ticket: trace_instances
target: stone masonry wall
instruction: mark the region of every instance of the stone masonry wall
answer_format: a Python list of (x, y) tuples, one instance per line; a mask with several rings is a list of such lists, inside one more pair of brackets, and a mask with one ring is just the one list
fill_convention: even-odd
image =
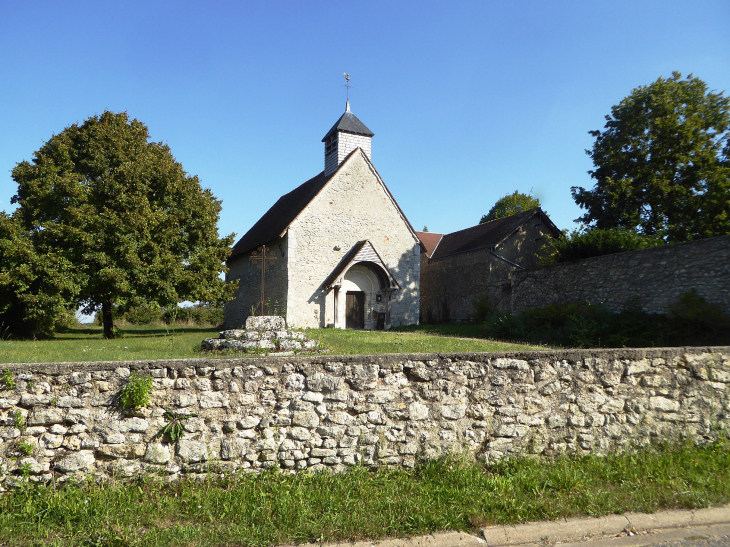
[[(450, 256), (436, 260), (429, 260), (423, 252), (421, 255), (420, 287), (421, 299), (420, 304), (421, 320), (425, 322), (455, 322), (474, 320), (474, 299), (487, 294), (491, 305), (498, 307), (505, 305), (509, 308), (510, 274), (519, 270), (512, 265), (492, 255), (489, 248)], [(495, 252), (506, 259), (525, 268), (535, 267), (539, 259), (539, 253), (546, 240), (547, 229), (540, 224), (528, 222), (498, 247)]]
[(576, 262), (556, 264), (550, 267), (530, 271), (513, 273), (511, 284), (511, 311), (515, 312), (556, 303), (582, 302), (602, 303), (615, 312), (628, 305), (637, 306), (650, 313), (665, 313), (670, 305), (676, 302), (682, 294), (694, 289), (709, 302), (722, 304), (730, 312), (730, 236), (721, 236), (686, 243), (596, 257)]
[[(149, 474), (169, 480), (203, 476), (210, 472), (256, 471), (275, 466), (288, 470), (341, 470), (356, 463), (413, 467), (419, 459), (466, 451), (489, 463), (513, 455), (618, 451), (657, 440), (675, 440), (688, 437), (702, 443), (727, 435), (730, 418), (730, 347), (717, 348), (566, 351), (479, 354), (282, 357), (125, 362), (0, 365), (16, 382), (12, 389), (0, 389), (0, 489), (13, 486), (25, 475), (35, 481), (81, 479), (87, 475), (127, 477)], [(121, 411), (117, 393), (134, 371), (154, 378), (150, 405), (135, 411)], [(164, 409), (191, 416), (180, 419), (185, 435), (176, 442), (159, 433), (167, 422)]]
[[(251, 313), (252, 307), (256, 307), (260, 300), (261, 278), (261, 267), (251, 262), (251, 251), (238, 256), (228, 262), (229, 270), (226, 277), (227, 282), (238, 280), (238, 287), (234, 295), (234, 299), (227, 303), (224, 310), (224, 325), (230, 329), (242, 327)], [(265, 299), (270, 302), (270, 309), (266, 313), (276, 315), (284, 315), (286, 311), (287, 287), (287, 263), (286, 259), (288, 242), (286, 235), (269, 244), (270, 250), (276, 254), (276, 260), (272, 262), (267, 262), (265, 285)]]
[(418, 319), (420, 267), (419, 244), (374, 171), (361, 153), (356, 153), (341, 167), (339, 172), (291, 225), (288, 231), (289, 244), (287, 314), (287, 324), (292, 327), (311, 328), (330, 326), (335, 323), (334, 296), (333, 291), (326, 292), (321, 285), (348, 251), (359, 241), (369, 239), (402, 288), (392, 293), (390, 322), (394, 325), (416, 323)]

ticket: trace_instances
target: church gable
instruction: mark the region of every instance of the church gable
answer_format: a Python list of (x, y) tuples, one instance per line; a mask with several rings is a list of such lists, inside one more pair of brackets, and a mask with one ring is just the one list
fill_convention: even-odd
[[(357, 243), (367, 240), (395, 281), (393, 286), (398, 288), (391, 297), (389, 285), (378, 293), (378, 282), (363, 303), (373, 313), (377, 313), (372, 302), (386, 302), (385, 298), (392, 299), (392, 311), (403, 322), (417, 322), (419, 254), (420, 245), (414, 231), (385, 185), (363, 152), (357, 149), (345, 160), (337, 171), (290, 225), (288, 230), (290, 263), (288, 313), (303, 320), (328, 325), (341, 326), (344, 297), (340, 299), (334, 297), (335, 290), (325, 285), (345, 256)], [(372, 267), (376, 279), (378, 275), (378, 267)], [(369, 326), (367, 315), (364, 329)]]
[[(291, 223), (289, 228), (298, 229), (306, 225), (309, 231), (318, 232), (328, 240), (335, 240), (340, 233), (348, 243), (369, 238), (377, 249), (379, 245), (378, 236), (383, 244), (389, 240), (389, 234), (394, 231), (405, 231), (410, 235), (411, 243), (419, 244), (417, 235), (385, 184), (361, 149), (354, 150)], [(355, 232), (361, 233), (361, 237), (356, 237)]]

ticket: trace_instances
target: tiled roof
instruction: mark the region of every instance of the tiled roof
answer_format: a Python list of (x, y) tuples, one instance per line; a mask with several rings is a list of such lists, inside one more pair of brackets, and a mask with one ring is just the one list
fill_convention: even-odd
[(282, 196), (234, 246), (230, 257), (245, 253), (279, 237), (289, 226), (299, 214), (312, 200), (334, 175), (327, 177), (322, 172), (288, 193)]
[(435, 260), (462, 253), (491, 247), (499, 244), (522, 225), (527, 222), (536, 215), (540, 216), (541, 222), (545, 223), (546, 227), (556, 235), (561, 233), (540, 208), (536, 208), (498, 219), (449, 234), (443, 235), (435, 250), (429, 258)]
[(366, 136), (371, 137), (375, 134), (367, 128), (354, 114), (348, 110), (341, 116), (331, 129), (330, 129), (322, 140), (323, 143), (334, 131), (342, 131)]
[(440, 234), (428, 232), (418, 232), (417, 230), (416, 234), (422, 244), (428, 258), (430, 258), (434, 250), (443, 236), (443, 234)]

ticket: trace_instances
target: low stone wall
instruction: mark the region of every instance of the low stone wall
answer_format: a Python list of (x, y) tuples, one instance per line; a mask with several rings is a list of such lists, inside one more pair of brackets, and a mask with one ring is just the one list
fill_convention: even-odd
[[(273, 468), (341, 471), (352, 464), (414, 466), (419, 458), (434, 458), (453, 452), (468, 451), (490, 463), (511, 455), (617, 451), (658, 440), (689, 437), (704, 443), (726, 434), (730, 419), (730, 347), (717, 348), (559, 351), (506, 353), (285, 357), (124, 362), (1, 365), (15, 384), (12, 389), (0, 389), (0, 485), (6, 489), (26, 476), (35, 481), (81, 479), (87, 475), (127, 477), (150, 473), (170, 480), (216, 472)], [(134, 370), (154, 377), (150, 405), (135, 411), (121, 411), (118, 394)], [(175, 442), (160, 432), (171, 420), (166, 408), (179, 416), (185, 435)]]
[(512, 273), (510, 298), (502, 301), (511, 303), (508, 311), (517, 312), (551, 304), (584, 303), (603, 304), (616, 313), (627, 306), (637, 307), (649, 313), (666, 313), (671, 305), (677, 302), (681, 295), (693, 289), (710, 303), (719, 303), (730, 312), (730, 236), (719, 236), (685, 243), (595, 257), (574, 262), (560, 263), (549, 267)]

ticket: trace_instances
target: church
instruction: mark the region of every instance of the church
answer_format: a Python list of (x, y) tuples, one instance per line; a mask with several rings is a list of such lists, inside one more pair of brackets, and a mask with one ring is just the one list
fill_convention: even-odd
[[(328, 327), (383, 331), (391, 327), (418, 323), (419, 314), (420, 260), (421, 245), (417, 234), (373, 165), (371, 155), (373, 133), (351, 112), (348, 99), (345, 112), (324, 137), (324, 170), (280, 198), (235, 245), (228, 260), (227, 281), (239, 281), (235, 297), (225, 307), (225, 324), (227, 328), (241, 328), (248, 316), (261, 314), (262, 272), (265, 276), (265, 314), (284, 316), (288, 326), (295, 328), (319, 328)], [(263, 273), (260, 255), (264, 245), (267, 257)]]

